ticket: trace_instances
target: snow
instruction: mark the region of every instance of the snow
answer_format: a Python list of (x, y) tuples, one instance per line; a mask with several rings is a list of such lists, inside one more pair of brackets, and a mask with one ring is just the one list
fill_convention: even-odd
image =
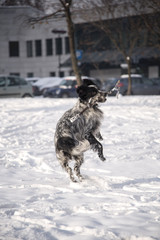
[(1, 99), (0, 104), (1, 113), (0, 118), (1, 127), (0, 132), (0, 240), (7, 240), (58, 240), (104, 240), (160, 240), (160, 96), (133, 96), (119, 98), (109, 97), (107, 102), (100, 105), (105, 114), (102, 129), (104, 152), (107, 160), (103, 163), (93, 151), (85, 152), (85, 162), (82, 166), (81, 171), (85, 179), (82, 183), (71, 183), (68, 176), (61, 168), (56, 158), (53, 139), (56, 123), (63, 113), (75, 104), (76, 99), (48, 99), (44, 98), (6, 99)]
[(62, 80), (62, 78), (58, 77), (48, 77), (44, 78), (39, 78), (39, 80), (34, 83), (31, 84), (34, 86), (40, 87), (38, 88), (41, 90), (43, 90), (45, 88), (50, 88), (56, 86), (54, 85), (59, 85)]

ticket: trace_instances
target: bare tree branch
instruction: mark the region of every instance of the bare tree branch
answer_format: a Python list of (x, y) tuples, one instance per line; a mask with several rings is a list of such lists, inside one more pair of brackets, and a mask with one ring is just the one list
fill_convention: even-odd
[(64, 10), (62, 9), (60, 9), (50, 14), (42, 15), (44, 16), (33, 17), (29, 17), (27, 20), (29, 24), (34, 25), (37, 23), (45, 21), (45, 22), (51, 19), (58, 18), (64, 18), (65, 16)]
[(95, 12), (96, 21), (91, 21), (87, 15), (83, 14), (85, 20), (90, 22), (90, 24), (94, 26), (98, 29), (104, 32), (111, 41), (115, 47), (123, 56), (128, 66), (129, 83), (128, 86), (128, 94), (131, 94), (131, 79), (130, 75), (131, 71), (130, 66), (131, 68), (131, 62), (133, 51), (139, 41), (140, 42), (142, 40), (141, 33), (144, 29), (144, 25), (140, 16), (144, 8), (144, 6), (141, 1), (125, 1), (121, 2), (113, 0), (99, 0), (98, 2), (94, 1), (92, 3), (93, 8)]

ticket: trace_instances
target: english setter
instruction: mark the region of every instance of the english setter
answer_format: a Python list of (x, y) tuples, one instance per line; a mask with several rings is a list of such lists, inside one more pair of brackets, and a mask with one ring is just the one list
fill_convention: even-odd
[(83, 178), (80, 172), (80, 167), (84, 161), (83, 157), (83, 153), (88, 150), (92, 149), (98, 153), (99, 158), (103, 161), (105, 161), (105, 157), (103, 155), (103, 147), (101, 143), (96, 139), (103, 140), (101, 135), (99, 131), (100, 124), (103, 117), (103, 112), (99, 109), (98, 104), (100, 102), (105, 102), (106, 100), (107, 93), (99, 90), (97, 86), (90, 80), (85, 80), (82, 85), (77, 88), (77, 92), (79, 96), (79, 98), (75, 106), (71, 109), (65, 112), (64, 114), (60, 119), (57, 124), (55, 135), (55, 145), (56, 155), (61, 165), (66, 171), (69, 174), (70, 178), (73, 182), (77, 182), (75, 178), (72, 170), (69, 164), (69, 160), (75, 160), (74, 171), (79, 180), (82, 181)]

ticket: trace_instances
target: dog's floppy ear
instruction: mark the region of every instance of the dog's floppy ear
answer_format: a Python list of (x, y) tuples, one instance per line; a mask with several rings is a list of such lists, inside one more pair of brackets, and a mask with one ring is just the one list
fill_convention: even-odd
[(79, 96), (82, 100), (86, 100), (87, 98), (87, 91), (88, 87), (84, 85), (82, 85), (77, 88), (77, 92)]
[(84, 79), (83, 81), (83, 85), (90, 86), (88, 85), (93, 85), (97, 86), (92, 80), (88, 79)]
[(94, 87), (89, 87), (85, 85), (82, 85), (77, 88), (77, 92), (79, 96), (82, 100), (87, 100), (92, 97), (96, 95), (97, 93), (97, 89)]

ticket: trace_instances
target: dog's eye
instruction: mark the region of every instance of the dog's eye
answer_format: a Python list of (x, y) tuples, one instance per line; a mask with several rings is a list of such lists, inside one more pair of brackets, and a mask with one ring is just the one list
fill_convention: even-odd
[(97, 90), (96, 89), (91, 92), (92, 97), (96, 95), (97, 94)]

